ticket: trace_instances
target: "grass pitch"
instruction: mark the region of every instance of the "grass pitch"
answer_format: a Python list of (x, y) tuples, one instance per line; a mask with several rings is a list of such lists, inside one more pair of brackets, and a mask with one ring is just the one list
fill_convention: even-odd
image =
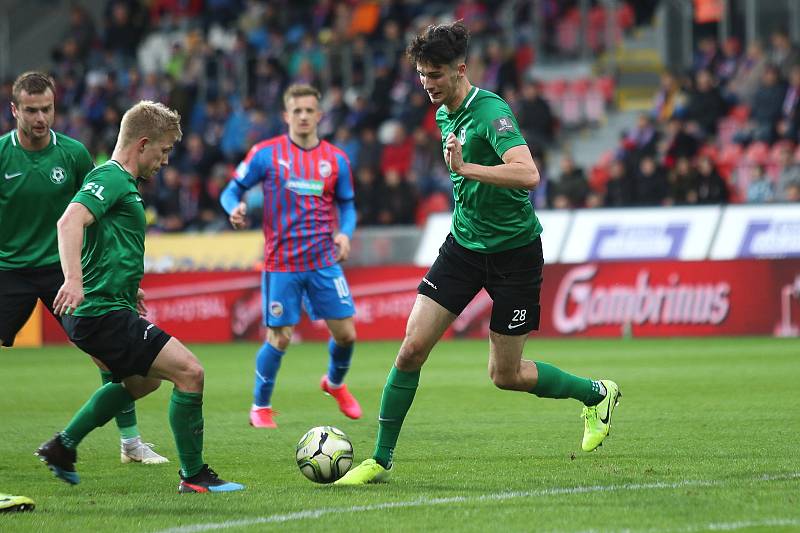
[(345, 418), (317, 386), (328, 362), (323, 344), (293, 345), (284, 360), (272, 404), (280, 413), (278, 430), (255, 430), (248, 426), (255, 344), (192, 346), (206, 367), (205, 421), (206, 460), (225, 478), (247, 484), (246, 492), (210, 495), (177, 495), (177, 457), (167, 420), (168, 384), (138, 403), (139, 426), (145, 439), (173, 461), (166, 466), (121, 465), (119, 459), (117, 430), (113, 422), (89, 435), (79, 449), (80, 484), (73, 487), (56, 480), (31, 452), (63, 426), (99, 384), (99, 376), (89, 359), (74, 348), (0, 350), (0, 492), (27, 495), (38, 504), (34, 513), (0, 515), (0, 531), (56, 531), (173, 532), (282, 530), (291, 531), (702, 531), (709, 530), (800, 531), (800, 468), (796, 445), (800, 428), (800, 341), (762, 338), (646, 340), (532, 340), (526, 346), (526, 358), (546, 360), (576, 374), (617, 380), (623, 393), (608, 440), (596, 453), (581, 453), (580, 404), (573, 400), (550, 400), (494, 389), (486, 374), (487, 343), (471, 341), (444, 342), (436, 347), (422, 373), (420, 387), (400, 438), (392, 483), (356, 488), (316, 485), (303, 478), (294, 463), (294, 444), (310, 426), (335, 424), (353, 439), (357, 462), (372, 455), (380, 393), (399, 343), (359, 343), (348, 383), (363, 405), (365, 417), (357, 422)]

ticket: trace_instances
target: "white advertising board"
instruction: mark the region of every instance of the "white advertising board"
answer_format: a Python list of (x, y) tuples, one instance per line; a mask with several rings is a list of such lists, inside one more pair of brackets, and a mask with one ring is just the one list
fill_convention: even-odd
[(741, 258), (800, 258), (800, 204), (777, 204), (775, 205), (743, 205), (729, 206), (724, 209), (720, 226), (709, 258), (719, 260)]
[[(545, 263), (556, 263), (570, 223), (571, 213), (566, 211), (537, 210), (536, 213), (544, 229), (542, 237), (543, 252)], [(450, 230), (452, 213), (437, 213), (430, 216), (427, 221), (415, 257), (414, 264), (418, 266), (430, 266), (435, 260), (438, 255), (438, 251)]]
[(639, 260), (701, 260), (707, 257), (720, 216), (719, 207), (653, 207), (655, 208), (591, 209), (575, 211), (568, 236), (559, 259), (563, 263), (579, 263), (588, 261)]

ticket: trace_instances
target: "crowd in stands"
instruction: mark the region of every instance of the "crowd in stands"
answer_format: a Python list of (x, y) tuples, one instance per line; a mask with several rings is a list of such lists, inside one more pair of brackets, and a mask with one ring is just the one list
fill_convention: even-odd
[[(214, 231), (229, 227), (218, 199), (234, 168), (254, 143), (286, 131), (281, 116), (283, 91), (290, 83), (307, 82), (323, 89), (321, 136), (342, 148), (351, 159), (359, 225), (421, 224), (429, 213), (452, 207), (452, 185), (441, 155), (440, 134), (433, 119), (435, 110), (421, 89), (414, 67), (403, 56), (408, 37), (429, 24), (461, 18), (473, 32), (468, 74), (475, 85), (500, 94), (510, 103), (544, 175), (546, 148), (556, 142), (561, 127), (601, 120), (614, 92), (613, 79), (536, 82), (529, 75), (538, 55), (528, 34), (511, 30), (529, 26), (534, 2), (476, 0), (419, 2), (352, 0), (109, 0), (98, 25), (78, 3), (72, 9), (67, 29), (52, 52), (52, 73), (57, 85), (57, 129), (85, 143), (99, 164), (112, 152), (122, 112), (141, 98), (161, 101), (178, 110), (183, 118), (184, 138), (157, 179), (143, 185), (152, 229), (156, 231)], [(699, 46), (692, 78), (666, 74), (653, 110), (587, 176), (568, 155), (561, 161), (561, 179), (546, 180), (531, 196), (537, 207), (558, 208), (727, 202), (744, 199), (779, 200), (791, 197), (798, 126), (796, 87), (800, 87), (800, 72), (792, 74), (797, 51), (780, 36), (766, 50), (756, 45), (741, 55), (734, 40), (719, 48), (708, 39)], [(567, 55), (577, 53), (573, 39), (577, 0), (539, 2), (548, 21), (541, 45)], [(603, 2), (592, 1), (592, 25), (612, 15), (621, 29), (648, 20), (655, 2), (618, 3), (618, 12), (605, 14)], [(0, 111), (0, 132), (15, 127), (7, 104)], [(259, 225), (259, 194), (250, 195), (253, 228)], [(0, 85), (0, 101), (10, 101), (11, 80)], [(597, 38), (589, 43), (593, 52), (600, 51), (606, 40)], [(759, 163), (743, 169), (740, 159)], [(739, 148), (748, 158), (731, 156)]]
[(739, 41), (733, 37), (720, 44), (713, 36), (699, 40), (691, 70), (685, 74), (664, 73), (650, 113), (641, 115), (635, 128), (625, 134), (616, 149), (608, 152), (591, 170), (588, 176), (565, 160), (562, 179), (551, 196), (553, 205), (564, 207), (640, 205), (687, 205), (738, 202), (800, 202), (800, 51), (784, 31), (774, 31), (767, 46), (755, 41), (742, 51)]

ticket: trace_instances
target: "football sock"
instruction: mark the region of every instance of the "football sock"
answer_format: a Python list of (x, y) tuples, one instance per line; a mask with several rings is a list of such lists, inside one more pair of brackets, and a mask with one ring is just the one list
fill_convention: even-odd
[(271, 406), (271, 398), (277, 374), (281, 364), (282, 358), (285, 352), (277, 349), (267, 342), (265, 342), (257, 353), (254, 392), (254, 405), (261, 407)]
[(91, 431), (106, 424), (112, 418), (125, 406), (134, 401), (130, 393), (120, 383), (109, 383), (96, 390), (90, 398), (79, 410), (61, 433), (61, 441), (68, 448), (74, 449)]
[(412, 403), (419, 383), (420, 371), (406, 372), (400, 370), (393, 366), (389, 374), (382, 395), (379, 418), (379, 427), (376, 445), (373, 458), (385, 468), (390, 468), (394, 449), (395, 448), (404, 419)]
[[(115, 415), (115, 419), (120, 435), (121, 439), (132, 439), (140, 435), (137, 425), (137, 419), (135, 409), (135, 402), (131, 403), (123, 407), (121, 411)], [(104, 385), (111, 382), (113, 374), (110, 371), (100, 370), (101, 380)]]
[(349, 369), (354, 347), (354, 343), (347, 346), (340, 346), (331, 338), (328, 345), (329, 353), (329, 364), (327, 376), (329, 384), (335, 386), (341, 385)]
[(202, 455), (204, 423), (202, 411), (202, 393), (183, 392), (175, 388), (172, 393), (169, 409), (169, 419), (179, 457), (183, 477), (188, 478), (198, 473), (204, 464)]
[(588, 406), (597, 405), (605, 396), (601, 390), (602, 384), (598, 381), (580, 377), (567, 373), (552, 365), (539, 361), (535, 362), (538, 372), (538, 380), (536, 385), (530, 392), (535, 395), (544, 398), (571, 398), (579, 400)]

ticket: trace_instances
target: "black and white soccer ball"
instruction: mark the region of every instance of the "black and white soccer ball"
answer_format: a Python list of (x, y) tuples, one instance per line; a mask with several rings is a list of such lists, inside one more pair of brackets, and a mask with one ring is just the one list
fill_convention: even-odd
[(353, 447), (351, 442), (344, 432), (332, 426), (320, 426), (311, 429), (305, 433), (296, 446), (296, 460), (301, 472), (309, 479), (318, 483), (331, 483), (342, 477), (351, 468), (353, 461)]

